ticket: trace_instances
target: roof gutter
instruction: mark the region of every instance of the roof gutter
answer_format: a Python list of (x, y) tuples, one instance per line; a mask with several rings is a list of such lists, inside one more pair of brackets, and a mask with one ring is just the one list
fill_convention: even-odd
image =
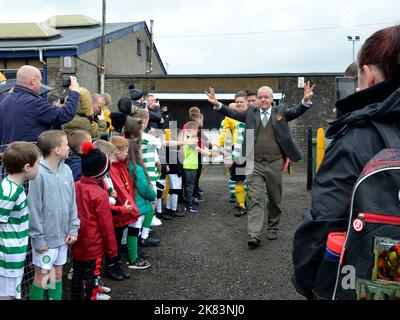
[(0, 48), (0, 52), (9, 51), (13, 52), (18, 51), (42, 51), (51, 50), (76, 49), (79, 47), (77, 46), (57, 46), (55, 47), (30, 47), (12, 48), (14, 49), (6, 48)]

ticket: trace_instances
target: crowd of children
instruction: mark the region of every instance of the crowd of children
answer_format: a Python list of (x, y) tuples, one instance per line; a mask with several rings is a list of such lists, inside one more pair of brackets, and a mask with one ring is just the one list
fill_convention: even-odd
[[(199, 204), (202, 200), (199, 179), (201, 172), (202, 156), (212, 157), (221, 155), (224, 151), (212, 149), (213, 144), (200, 132), (204, 117), (196, 107), (190, 109), (189, 120), (184, 126), (181, 132), (148, 128), (149, 114), (148, 109), (132, 107), (121, 130), (108, 135), (108, 139), (93, 140), (89, 131), (78, 129), (68, 132), (57, 130), (44, 131), (39, 137), (37, 143), (15, 142), (8, 146), (3, 157), (3, 165), (8, 174), (0, 183), (0, 299), (20, 299), (22, 281), (29, 238), (35, 272), (29, 295), (30, 300), (43, 300), (45, 296), (53, 300), (61, 300), (63, 296), (63, 267), (70, 257), (71, 267), (67, 278), (71, 281), (71, 299), (108, 300), (111, 289), (104, 286), (99, 279), (101, 275), (116, 281), (121, 281), (130, 277), (130, 273), (124, 269), (124, 258), (128, 269), (146, 269), (150, 267), (149, 254), (142, 248), (161, 245), (161, 240), (151, 236), (152, 228), (161, 225), (163, 220), (168, 220), (199, 212)], [(178, 210), (179, 196), (184, 204), (184, 210)], [(25, 180), (29, 180), (28, 196), (24, 188)]]

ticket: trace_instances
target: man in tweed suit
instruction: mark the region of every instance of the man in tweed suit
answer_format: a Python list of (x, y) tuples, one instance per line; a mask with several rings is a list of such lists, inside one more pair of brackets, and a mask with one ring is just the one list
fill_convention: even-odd
[(246, 171), (251, 197), (248, 220), (248, 248), (257, 248), (261, 242), (260, 236), (264, 221), (264, 199), (265, 191), (268, 191), (269, 204), (268, 211), (268, 239), (273, 240), (277, 239), (281, 214), (282, 178), (282, 173), (285, 159), (288, 158), (294, 162), (301, 160), (302, 156), (301, 152), (291, 135), (288, 122), (297, 118), (307, 111), (312, 104), (310, 100), (313, 96), (313, 88), (308, 81), (304, 88), (304, 96), (300, 105), (294, 108), (286, 108), (282, 105), (275, 107), (273, 100), (273, 90), (265, 85), (258, 90), (257, 95), (258, 107), (251, 106), (245, 111), (239, 111), (224, 105), (216, 99), (214, 88), (210, 88), (210, 92), (206, 92), (209, 102), (214, 105), (214, 109), (229, 117), (246, 124), (246, 132), (243, 147), (245, 151)]

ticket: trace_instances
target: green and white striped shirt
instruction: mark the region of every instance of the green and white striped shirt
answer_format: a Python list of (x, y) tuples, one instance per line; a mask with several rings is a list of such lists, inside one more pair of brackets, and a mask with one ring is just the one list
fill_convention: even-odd
[(237, 132), (237, 136), (236, 141), (234, 145), (234, 149), (232, 155), (232, 159), (234, 160), (238, 160), (241, 156), (242, 158), (242, 147), (244, 139), (245, 127), (245, 123), (239, 122), (236, 125)]
[(7, 277), (22, 277), (24, 272), (25, 261), (28, 248), (28, 238), (29, 220), (28, 201), (23, 186), (16, 184), (7, 177), (0, 183), (0, 276)]
[(162, 143), (161, 139), (147, 133), (142, 133), (142, 148), (141, 146), (142, 153), (142, 157), (145, 167), (147, 173), (154, 188), (156, 188), (156, 182), (159, 178), (159, 174), (156, 167), (156, 163), (158, 160), (158, 155), (157, 150), (162, 147)]

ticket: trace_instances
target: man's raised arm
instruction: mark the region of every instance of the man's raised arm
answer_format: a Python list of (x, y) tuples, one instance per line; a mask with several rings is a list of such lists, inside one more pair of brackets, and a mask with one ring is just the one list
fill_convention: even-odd
[(208, 101), (214, 106), (214, 110), (220, 112), (226, 116), (239, 121), (241, 122), (245, 122), (246, 118), (246, 112), (242, 111), (239, 111), (232, 108), (230, 108), (224, 105), (216, 99), (215, 89), (211, 87), (209, 88), (210, 92), (205, 91), (208, 97)]

